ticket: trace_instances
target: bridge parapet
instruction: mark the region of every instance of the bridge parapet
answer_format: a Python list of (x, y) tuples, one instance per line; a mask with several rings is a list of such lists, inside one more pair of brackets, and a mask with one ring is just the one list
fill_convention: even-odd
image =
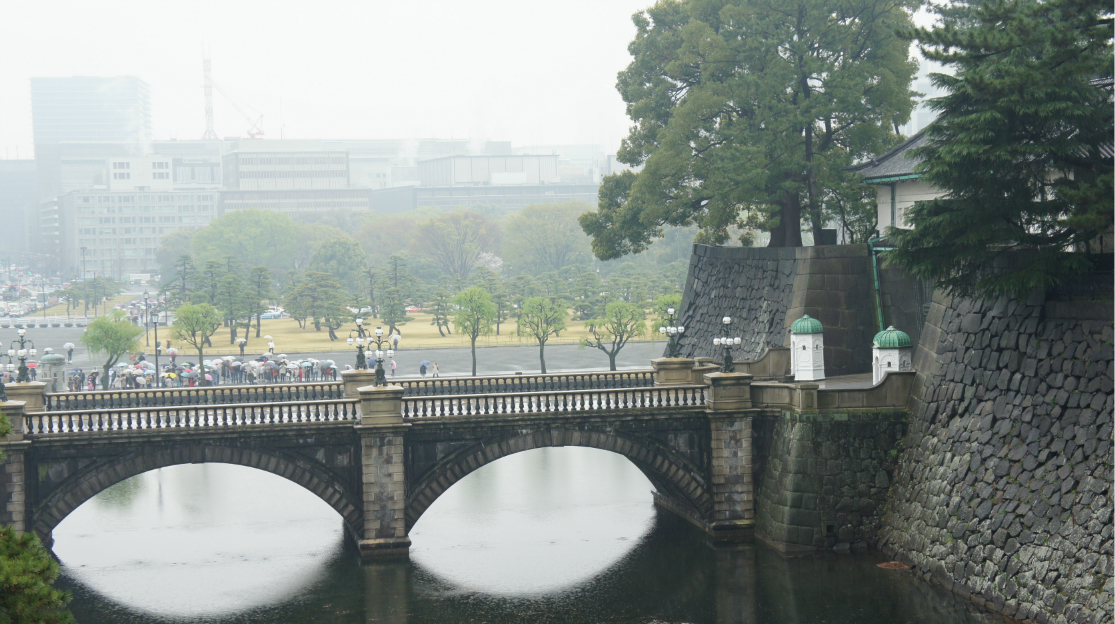
[(220, 405), (290, 401), (313, 401), (332, 400), (344, 398), (342, 386), (340, 382), (311, 382), (263, 385), (233, 385), (184, 388), (154, 388), (150, 389), (86, 391), (71, 393), (45, 393), (42, 404), (46, 411), (53, 412), (75, 410), (204, 405)]
[(403, 418), (419, 418), (469, 416), (579, 413), (668, 408), (704, 408), (707, 388), (703, 385), (676, 385), (669, 386), (606, 389), (602, 390), (573, 390), (553, 392), (526, 392), (484, 395), (462, 395), (446, 397), (402, 397), (401, 406)]
[(355, 421), (359, 414), (358, 401), (345, 399), (326, 401), (279, 402), (106, 409), (27, 413), (22, 414), (26, 434), (36, 437), (60, 435), (94, 435), (124, 431), (157, 431), (199, 429), (239, 428), (251, 426)]

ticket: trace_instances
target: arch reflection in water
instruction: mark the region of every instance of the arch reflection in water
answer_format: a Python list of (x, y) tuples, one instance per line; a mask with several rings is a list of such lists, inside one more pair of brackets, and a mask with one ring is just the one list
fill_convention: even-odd
[(54, 529), (54, 551), (61, 562), (64, 576), (129, 609), (184, 619), (219, 616), (282, 602), (306, 590), (320, 578), (342, 544), (342, 522), (338, 514), (314, 494), (275, 475), (245, 467), (223, 464), (200, 464), (161, 468), (123, 481), (83, 504)]
[(500, 595), (536, 595), (560, 591), (582, 582), (609, 567), (629, 552), (652, 525), (655, 513), (651, 496), (652, 484), (630, 461), (619, 455), (590, 447), (539, 448), (508, 456), (480, 468), (452, 486), (433, 503), (411, 531), (411, 558), (418, 566), (460, 590)]

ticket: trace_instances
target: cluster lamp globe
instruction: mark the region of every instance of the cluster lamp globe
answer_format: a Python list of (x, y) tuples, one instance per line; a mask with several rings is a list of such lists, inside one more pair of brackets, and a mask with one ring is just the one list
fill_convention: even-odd
[[(723, 359), (720, 371), (723, 373), (734, 373), (735, 369), (731, 351), (731, 347), (740, 345), (742, 341), (740, 337), (735, 337), (723, 336), (721, 337), (715, 337), (713, 340), (713, 346), (722, 346), (724, 349)], [(725, 316), (721, 319), (726, 332), (731, 324), (732, 320), (730, 316)]]

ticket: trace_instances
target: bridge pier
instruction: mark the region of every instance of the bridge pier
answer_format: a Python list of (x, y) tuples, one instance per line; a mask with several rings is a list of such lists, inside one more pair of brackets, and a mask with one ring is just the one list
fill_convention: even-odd
[(361, 400), (361, 414), (356, 429), (360, 440), (362, 488), (364, 511), (364, 536), (357, 543), (363, 559), (389, 559), (409, 556), (410, 540), (407, 534), (405, 510), (406, 491), (405, 456), (405, 434), (410, 425), (403, 422), (401, 404), (404, 389), (399, 386), (369, 386), (358, 389)]
[(711, 436), (711, 487), (713, 498), (712, 514), (706, 530), (715, 539), (735, 540), (751, 538), (754, 532), (755, 518), (755, 489), (752, 471), (752, 424), (753, 414), (750, 388), (753, 375), (742, 373), (715, 373), (704, 374), (705, 383), (709, 386), (708, 411)]
[(0, 525), (9, 524), (19, 533), (28, 529), (27, 512), (26, 453), (32, 445), (30, 441), (24, 439), (24, 422), (23, 415), (26, 405), (24, 401), (7, 401), (0, 404), (0, 411), (11, 423), (12, 429), (8, 436), (0, 440), (0, 455), (4, 455), (4, 460), (0, 467)]

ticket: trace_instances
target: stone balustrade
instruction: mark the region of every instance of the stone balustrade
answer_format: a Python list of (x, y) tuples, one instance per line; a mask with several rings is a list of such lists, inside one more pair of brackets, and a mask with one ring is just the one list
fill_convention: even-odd
[(402, 415), (407, 418), (462, 416), (547, 414), (583, 412), (604, 412), (637, 409), (704, 407), (706, 386), (687, 385), (645, 388), (634, 388), (599, 390), (575, 390), (560, 392), (505, 393), (488, 395), (465, 395), (449, 397), (402, 397)]
[(244, 426), (330, 423), (355, 420), (359, 417), (358, 400), (339, 399), (327, 401), (279, 402), (102, 409), (55, 412), (23, 413), (22, 418), (26, 434), (37, 436), (102, 434), (110, 432), (129, 431), (231, 428)]

